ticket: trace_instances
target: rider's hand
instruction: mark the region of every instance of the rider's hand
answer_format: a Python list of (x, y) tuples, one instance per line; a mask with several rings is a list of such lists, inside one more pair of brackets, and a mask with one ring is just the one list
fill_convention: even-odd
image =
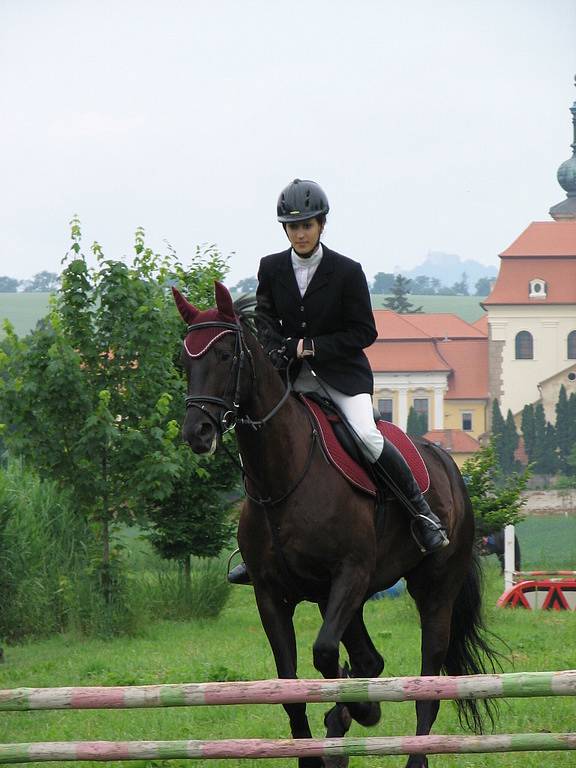
[(299, 339), (287, 338), (282, 340), (278, 347), (269, 351), (269, 357), (273, 365), (278, 369), (282, 369), (287, 367), (290, 361), (296, 358)]

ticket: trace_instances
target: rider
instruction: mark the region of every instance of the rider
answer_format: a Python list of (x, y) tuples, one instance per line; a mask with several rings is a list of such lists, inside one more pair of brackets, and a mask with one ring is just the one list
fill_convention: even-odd
[[(327, 197), (321, 187), (313, 181), (295, 179), (281, 192), (277, 205), (277, 215), (291, 244), (291, 249), (262, 258), (258, 274), (256, 316), (275, 332), (276, 342), (265, 345), (273, 362), (278, 366), (294, 361), (290, 367), (293, 391), (308, 393), (315, 392), (331, 398), (350, 425), (366, 458), (374, 467), (376, 478), (380, 480), (379, 468), (389, 474), (408, 501), (414, 520), (413, 533), (423, 552), (429, 553), (446, 546), (449, 542), (443, 526), (424, 498), (406, 461), (392, 443), (384, 438), (375, 425), (372, 406), (373, 375), (363, 349), (371, 345), (377, 336), (366, 279), (360, 264), (327, 248), (320, 240), (329, 208)], [(245, 566), (241, 564), (229, 573), (231, 583), (247, 582)]]

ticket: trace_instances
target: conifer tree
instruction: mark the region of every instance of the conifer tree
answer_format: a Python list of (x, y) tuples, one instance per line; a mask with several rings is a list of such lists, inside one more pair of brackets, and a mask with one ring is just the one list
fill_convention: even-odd
[(391, 290), (392, 294), (384, 302), (384, 307), (400, 314), (413, 313), (420, 313), (422, 310), (422, 306), (415, 308), (406, 296), (410, 293), (410, 287), (411, 281), (400, 274), (396, 274)]
[(573, 432), (574, 428), (570, 420), (569, 407), (569, 403), (565, 387), (563, 384), (560, 388), (558, 400), (555, 407), (556, 415), (556, 437), (558, 449), (558, 457), (559, 469), (565, 474), (569, 466), (567, 460), (574, 442), (573, 437)]
[(418, 413), (412, 405), (409, 410), (406, 430), (409, 435), (422, 436), (428, 431), (428, 420), (425, 413)]
[(524, 439), (524, 443), (525, 449), (529, 462), (534, 461), (535, 426), (534, 419), (534, 408), (532, 404), (528, 404), (524, 406), (522, 413), (521, 428)]
[(514, 418), (510, 409), (508, 409), (505, 425), (503, 452), (504, 463), (503, 470), (505, 474), (512, 473), (516, 468), (515, 452), (518, 447), (519, 439)]

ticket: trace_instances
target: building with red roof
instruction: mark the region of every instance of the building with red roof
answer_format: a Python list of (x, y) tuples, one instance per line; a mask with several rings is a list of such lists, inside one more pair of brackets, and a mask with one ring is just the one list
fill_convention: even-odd
[(558, 180), (568, 196), (566, 200), (552, 207), (550, 211), (553, 221), (532, 222), (509, 247), (500, 254), (501, 263), (499, 273), (491, 292), (483, 304), (487, 312), (489, 343), (489, 389), (491, 398), (498, 399), (504, 414), (509, 409), (517, 416), (525, 405), (542, 400), (548, 420), (553, 423), (555, 419), (554, 408), (560, 388), (563, 384), (569, 394), (576, 390), (576, 101), (571, 109), (574, 133), (573, 156), (561, 165), (558, 171)]

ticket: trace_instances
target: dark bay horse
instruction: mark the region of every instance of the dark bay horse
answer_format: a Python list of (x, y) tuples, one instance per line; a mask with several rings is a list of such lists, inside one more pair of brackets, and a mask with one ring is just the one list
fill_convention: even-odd
[[(286, 397), (286, 386), (252, 331), (246, 314), (221, 284), (216, 284), (217, 307), (201, 313), (175, 290), (176, 303), (188, 327), (182, 358), (188, 381), (183, 437), (197, 454), (214, 451), (224, 427), (234, 426), (245, 473), (247, 496), (239, 522), (238, 543), (253, 583), (258, 609), (281, 678), (296, 678), (296, 645), (293, 616), (296, 605), (304, 599), (318, 603), (323, 623), (313, 646), (313, 665), (326, 678), (379, 676), (385, 664), (369, 636), (363, 620), (363, 605), (369, 596), (388, 587), (404, 576), (421, 619), (421, 675), (485, 673), (485, 658), (494, 669), (495, 652), (488, 645), (481, 620), (479, 563), (474, 550), (474, 519), (466, 489), (456, 465), (446, 453), (428, 442), (418, 443), (432, 480), (427, 501), (449, 530), (450, 546), (424, 557), (410, 535), (408, 514), (391, 500), (377, 528), (374, 499), (354, 489), (323, 456), (305, 408), (294, 397)], [(327, 737), (344, 736), (353, 718), (363, 725), (374, 725), (380, 718), (379, 703), (336, 704), (326, 715)], [(293, 738), (309, 738), (311, 734), (304, 704), (285, 704)], [(437, 715), (439, 701), (417, 701), (417, 735), (428, 735)], [(461, 719), (478, 731), (484, 714), (476, 701), (459, 701)], [(299, 768), (347, 765), (347, 758), (314, 758), (300, 759)], [(406, 768), (425, 768), (429, 763), (424, 755), (411, 755)], [(342, 669), (339, 657), (340, 642), (348, 653), (349, 663)]]

